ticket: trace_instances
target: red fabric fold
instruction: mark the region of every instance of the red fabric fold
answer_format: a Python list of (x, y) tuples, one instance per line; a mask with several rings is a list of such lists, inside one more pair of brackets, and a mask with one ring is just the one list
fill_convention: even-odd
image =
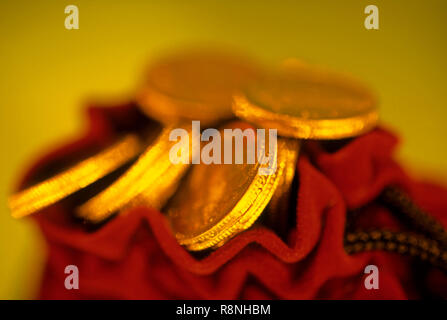
[[(127, 210), (93, 232), (68, 218), (73, 209), (61, 203), (43, 210), (35, 216), (47, 241), (49, 252), (47, 264), (41, 288), (40, 299), (81, 299), (100, 298), (123, 299), (266, 299), (270, 298), (291, 299), (399, 299), (429, 297), (447, 297), (445, 274), (430, 266), (422, 267), (411, 258), (392, 253), (380, 252), (367, 252), (348, 256), (344, 250), (343, 241), (348, 210), (360, 208), (373, 201), (385, 186), (392, 184), (399, 185), (410, 193), (416, 202), (446, 226), (447, 190), (435, 185), (416, 182), (409, 178), (392, 157), (398, 138), (383, 129), (378, 129), (353, 140), (335, 152), (328, 152), (317, 142), (308, 142), (301, 155), (297, 167), (299, 182), (297, 198), (296, 223), (286, 237), (280, 237), (265, 226), (257, 225), (240, 234), (218, 249), (200, 258), (187, 251), (177, 243), (163, 214), (150, 208), (140, 207)], [(89, 112), (90, 128), (83, 137), (43, 157), (25, 176), (22, 186), (51, 163), (70, 157), (91, 145), (101, 146), (123, 131), (130, 131), (142, 116), (133, 104), (109, 108), (91, 108)], [(366, 228), (386, 227), (400, 231), (405, 227), (393, 214), (381, 207), (372, 205), (359, 218), (358, 224)], [(373, 263), (379, 267), (380, 286), (378, 290), (366, 290), (364, 284), (364, 267)], [(77, 265), (80, 273), (80, 290), (66, 290), (64, 285), (66, 265)]]

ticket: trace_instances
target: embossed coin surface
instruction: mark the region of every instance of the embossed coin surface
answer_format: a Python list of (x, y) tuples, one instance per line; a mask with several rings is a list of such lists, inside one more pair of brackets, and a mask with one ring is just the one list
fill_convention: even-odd
[[(277, 152), (272, 158), (277, 164), (276, 170), (269, 175), (261, 175), (258, 170), (260, 166), (261, 158), (253, 164), (201, 164), (193, 165), (190, 171), (180, 186), (178, 191), (168, 204), (166, 210), (173, 231), (180, 244), (184, 245), (190, 250), (200, 250), (220, 245), (238, 233), (250, 227), (260, 215), (270, 200), (283, 173), (284, 167), (285, 155), (292, 146), (287, 143), (282, 138), (277, 141)], [(231, 126), (241, 127), (240, 123)]]
[(143, 85), (137, 95), (138, 102), (145, 113), (155, 119), (165, 123), (169, 123), (184, 120), (200, 120), (204, 124), (208, 124), (232, 117), (231, 105), (234, 92), (240, 89), (257, 76), (257, 69), (248, 59), (216, 51), (193, 51), (169, 57), (151, 66), (146, 73)]
[(378, 114), (374, 97), (368, 89), (356, 81), (345, 76), (306, 65), (301, 64), (286, 67), (254, 82), (234, 98), (233, 110), (238, 117), (254, 123), (262, 127), (278, 129), (278, 134), (290, 137), (306, 139), (337, 139), (355, 136), (363, 133), (371, 129), (377, 124)]

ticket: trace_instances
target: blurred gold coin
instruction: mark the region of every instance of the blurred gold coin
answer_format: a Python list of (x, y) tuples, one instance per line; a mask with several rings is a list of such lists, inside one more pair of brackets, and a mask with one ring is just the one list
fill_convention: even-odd
[(239, 90), (249, 82), (253, 81), (257, 74), (257, 69), (247, 58), (215, 51), (193, 51), (168, 57), (151, 66), (145, 75), (144, 83), (137, 95), (137, 100), (143, 111), (149, 116), (165, 124), (185, 120), (199, 120), (205, 125), (218, 122), (223, 119), (228, 119), (234, 117), (231, 110), (232, 98), (235, 91)]
[(279, 135), (303, 139), (338, 139), (356, 136), (372, 129), (377, 124), (378, 116), (375, 99), (370, 91), (361, 84), (354, 80), (342, 75), (303, 64), (289, 64), (281, 70), (259, 79), (249, 86), (234, 98), (233, 111), (239, 117), (265, 128), (276, 128)]
[(142, 143), (136, 135), (131, 134), (126, 136), (111, 146), (93, 156), (86, 158), (68, 169), (62, 171), (47, 179), (13, 195), (9, 199), (9, 206), (12, 212), (12, 217), (19, 218), (33, 213), (57, 202), (92, 184), (116, 170), (132, 160), (142, 151)]
[[(277, 143), (277, 151), (272, 154), (263, 152), (254, 164), (249, 164), (245, 161), (241, 164), (200, 164), (194, 165), (165, 209), (173, 231), (180, 244), (193, 251), (201, 250), (212, 247), (219, 246), (238, 233), (250, 227), (257, 219), (269, 202), (283, 173), (285, 157), (295, 146), (285, 139), (279, 139)], [(259, 172), (265, 157), (270, 157), (271, 163), (276, 163), (276, 170), (264, 175)], [(224, 128), (239, 128), (244, 127), (254, 129), (246, 124), (236, 123)]]
[(144, 204), (157, 209), (161, 209), (165, 202), (175, 191), (179, 181), (188, 168), (189, 163), (181, 163), (175, 164), (170, 161), (170, 149), (176, 143), (170, 140), (170, 134), (172, 130), (183, 128), (186, 135), (191, 135), (191, 129), (184, 125), (176, 123), (163, 128), (154, 140), (152, 135), (148, 139), (147, 148), (132, 166), (126, 172), (107, 188), (80, 206), (77, 211), (78, 216), (94, 223), (101, 222), (120, 210), (126, 209), (134, 205)]

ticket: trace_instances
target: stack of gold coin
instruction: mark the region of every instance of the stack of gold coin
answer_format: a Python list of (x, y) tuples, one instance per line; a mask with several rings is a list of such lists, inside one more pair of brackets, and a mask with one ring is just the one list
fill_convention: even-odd
[[(187, 177), (180, 186), (178, 191), (168, 204), (166, 211), (174, 233), (180, 244), (184, 245), (190, 250), (200, 250), (221, 245), (238, 233), (250, 227), (256, 220), (266, 207), (283, 177), (285, 168), (293, 164), (289, 163), (295, 159), (289, 155), (297, 152), (297, 141), (286, 139), (279, 139), (274, 155), (267, 152), (252, 164), (198, 164), (192, 167)], [(270, 157), (276, 163), (276, 170), (268, 174), (259, 173), (264, 161), (263, 157)], [(223, 129), (248, 128), (247, 123), (232, 123), (221, 129), (223, 136)]]
[[(296, 61), (289, 61), (283, 68), (269, 73), (251, 83), (234, 97), (233, 110), (236, 115), (241, 118), (255, 124), (259, 127), (277, 129), (279, 135), (293, 139), (308, 139), (331, 140), (353, 137), (364, 133), (376, 126), (378, 119), (375, 98), (365, 86), (350, 77), (312, 66)], [(288, 205), (290, 201), (290, 189), (295, 171), (295, 166), (286, 169), (281, 186), (270, 203), (271, 219), (281, 221), (279, 215), (289, 210)], [(284, 226), (280, 226), (279, 230), (284, 230)]]
[[(101, 222), (115, 213), (139, 204), (143, 204), (160, 210), (166, 201), (175, 191), (180, 180), (188, 168), (190, 162), (173, 164), (169, 156), (169, 152), (175, 143), (169, 140), (169, 135), (175, 129), (184, 128), (193, 141), (191, 127), (187, 125), (188, 121), (201, 121), (202, 125), (219, 122), (225, 119), (233, 117), (231, 107), (233, 93), (255, 79), (257, 75), (257, 69), (244, 58), (215, 51), (196, 51), (168, 57), (150, 66), (145, 76), (143, 84), (137, 94), (137, 99), (142, 110), (150, 117), (158, 121), (164, 125), (164, 129), (154, 143), (148, 143), (146, 150), (132, 167), (115, 182), (105, 190), (82, 205), (78, 210), (78, 215), (83, 218), (92, 222)], [(191, 145), (191, 155), (194, 151), (195, 146)]]
[[(219, 247), (239, 233), (251, 227), (263, 212), (269, 215), (268, 219), (273, 226), (282, 214), (290, 214), (291, 187), (295, 178), (299, 151), (302, 139), (336, 140), (359, 135), (373, 129), (379, 119), (374, 97), (364, 85), (346, 76), (300, 63), (290, 63), (275, 71), (262, 70), (248, 59), (219, 52), (197, 51), (168, 57), (150, 66), (137, 93), (137, 101), (145, 114), (162, 124), (162, 129), (151, 129), (144, 139), (129, 135), (114, 146), (64, 172), (12, 196), (10, 200), (13, 216), (22, 217), (54, 203), (93, 183), (117, 168), (136, 159), (124, 172), (104, 189), (85, 201), (76, 211), (79, 217), (94, 223), (100, 222), (135, 205), (145, 205), (164, 211), (174, 234), (180, 244), (193, 251)], [(257, 142), (257, 129), (266, 129), (276, 133), (274, 149), (267, 148), (266, 143), (258, 145), (256, 161), (252, 163), (203, 163), (191, 161), (202, 144), (193, 128), (192, 121), (200, 121), (203, 130), (212, 125), (219, 125), (221, 134), (226, 129), (251, 129)], [(172, 162), (171, 153), (176, 142), (171, 134), (177, 129), (183, 130), (188, 142), (186, 161)], [(263, 170), (273, 160), (275, 169), (266, 174)], [(229, 123), (224, 121), (238, 116), (242, 121)]]
[[(269, 73), (259, 78), (234, 96), (233, 111), (239, 117), (264, 128), (277, 129), (279, 135), (292, 139), (306, 139), (333, 140), (357, 136), (370, 130), (376, 126), (378, 119), (375, 98), (366, 87), (350, 77), (298, 62), (289, 62), (280, 69)], [(270, 220), (278, 220), (272, 224), (278, 226), (278, 221), (284, 220), (279, 217), (280, 213), (288, 212), (290, 200), (290, 189), (295, 171), (295, 166), (286, 168), (286, 173), (282, 179), (281, 188), (277, 191), (270, 204), (271, 215)], [(284, 230), (284, 226), (279, 226), (279, 230)]]
[[(175, 190), (179, 181), (188, 168), (188, 164), (184, 163), (172, 163), (169, 153), (174, 144), (169, 137), (172, 130), (184, 127), (179, 123), (169, 126), (165, 126), (155, 139), (155, 140), (148, 143), (146, 149), (134, 164), (120, 177), (106, 189), (83, 204), (78, 210), (78, 216), (95, 223), (100, 222), (108, 218), (113, 214), (126, 208), (143, 203), (153, 208), (160, 209)], [(185, 126), (185, 131), (189, 135), (193, 133)]]
[[(294, 175), (298, 150), (298, 143), (290, 139), (280, 139), (278, 154), (278, 171), (266, 181), (274, 181), (273, 188), (265, 181), (266, 185), (260, 187), (256, 181), (265, 180), (263, 176), (251, 176), (251, 173), (256, 171), (255, 165), (241, 165), (231, 166), (220, 164), (207, 165), (201, 164), (193, 166), (188, 179), (182, 183), (177, 193), (166, 210), (174, 232), (181, 243), (191, 250), (200, 250), (223, 243), (236, 234), (252, 225), (268, 203), (271, 197), (279, 206), (283, 198), (276, 195), (274, 191), (279, 184), (280, 193), (289, 188)], [(194, 52), (176, 56), (172, 56), (149, 68), (144, 84), (138, 96), (138, 100), (143, 111), (150, 116), (164, 123), (189, 120), (201, 121), (202, 125), (216, 124), (234, 116), (231, 109), (232, 100), (235, 93), (255, 82), (262, 75), (258, 66), (240, 57), (207, 51), (209, 52)], [(227, 188), (223, 192), (222, 196), (232, 195), (234, 201), (218, 200), (218, 185), (211, 185), (207, 180), (212, 181), (219, 176)], [(204, 206), (219, 208), (212, 219), (217, 225), (201, 223), (211, 214)], [(238, 181), (255, 184), (251, 189), (244, 190), (245, 196), (237, 189)], [(190, 233), (181, 231), (185, 224), (198, 227)], [(257, 187), (265, 191), (258, 197), (250, 196)], [(235, 222), (240, 216), (250, 217), (247, 223)], [(205, 193), (195, 190), (200, 187), (204, 188)], [(248, 204), (251, 209), (245, 213), (242, 208), (247, 208)], [(221, 203), (226, 203), (230, 207), (221, 207)], [(194, 189), (191, 178), (197, 183)], [(200, 230), (205, 234), (194, 234)], [(216, 236), (206, 238), (215, 232)], [(230, 182), (224, 183), (231, 177)], [(247, 218), (239, 218), (243, 221)]]
[[(246, 58), (216, 51), (193, 51), (163, 59), (150, 66), (145, 76), (144, 82), (137, 94), (137, 98), (142, 110), (152, 118), (163, 124), (161, 132), (151, 133), (144, 141), (140, 141), (138, 154), (134, 152), (135, 147), (131, 145), (123, 151), (121, 146), (116, 155), (110, 159), (110, 151), (104, 155), (79, 164), (72, 169), (32, 188), (12, 196), (10, 200), (13, 216), (19, 217), (30, 214), (67, 196), (97, 180), (129, 158), (134, 158), (140, 153), (139, 158), (117, 179), (104, 190), (89, 199), (76, 210), (78, 216), (88, 221), (98, 223), (127, 208), (140, 204), (160, 209), (176, 189), (179, 181), (188, 168), (190, 163), (173, 164), (170, 160), (169, 152), (174, 144), (169, 137), (174, 129), (184, 128), (191, 138), (192, 133), (186, 121), (201, 120), (203, 125), (214, 123), (233, 117), (231, 107), (233, 92), (254, 79), (258, 70)], [(142, 148), (146, 149), (141, 154)]]

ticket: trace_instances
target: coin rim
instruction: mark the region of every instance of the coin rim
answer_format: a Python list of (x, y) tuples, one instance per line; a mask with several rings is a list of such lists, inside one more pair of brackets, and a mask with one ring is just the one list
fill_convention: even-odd
[(111, 146), (95, 155), (84, 160), (64, 171), (31, 187), (12, 195), (8, 200), (8, 204), (11, 210), (12, 217), (19, 218), (26, 216), (51, 205), (88, 186), (117, 169), (138, 155), (142, 150), (142, 145), (140, 140), (135, 134), (129, 134)]
[(324, 119), (320, 120), (312, 119), (303, 119), (285, 114), (277, 113), (269, 111), (256, 104), (249, 101), (245, 94), (239, 93), (234, 96), (232, 107), (234, 114), (238, 117), (262, 127), (272, 129), (277, 129), (279, 134), (288, 137), (300, 139), (317, 139), (326, 140), (347, 138), (362, 134), (374, 128), (378, 122), (379, 116), (377, 110), (373, 110), (364, 114), (357, 116), (340, 119)]

